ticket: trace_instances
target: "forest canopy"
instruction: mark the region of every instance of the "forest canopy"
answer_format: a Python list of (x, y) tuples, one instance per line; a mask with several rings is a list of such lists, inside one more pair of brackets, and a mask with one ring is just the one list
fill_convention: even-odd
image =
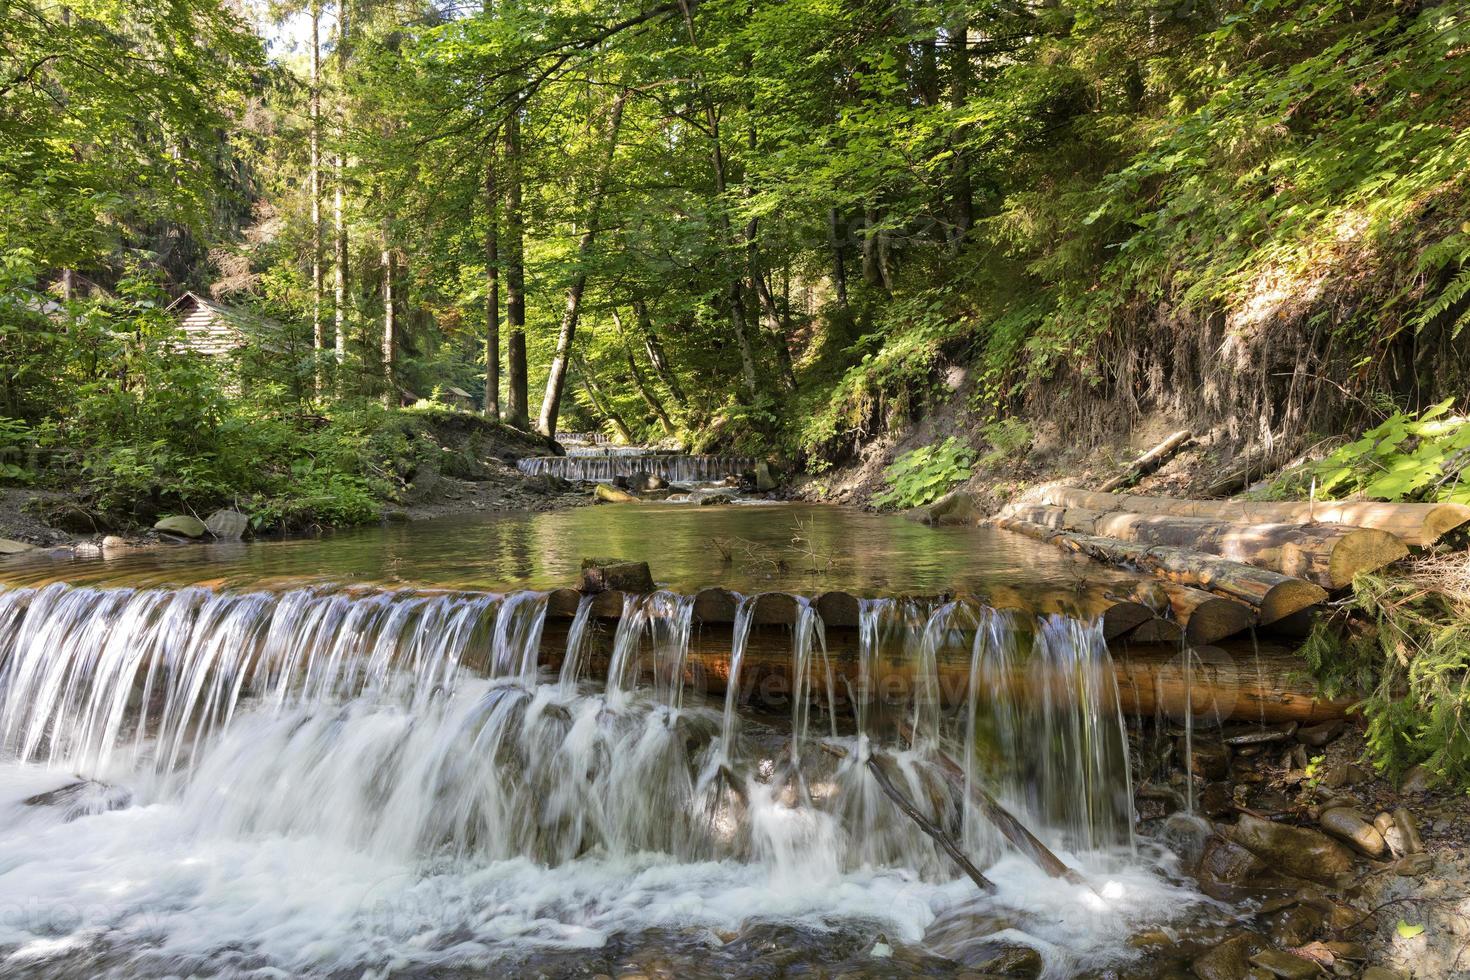
[[(366, 494), (374, 475), (364, 447), (381, 409), (468, 392), (472, 408), (524, 428), (602, 428), (619, 438), (779, 453), (820, 471), (954, 388), (985, 418), (1037, 414), (1087, 440), (1156, 407), (1230, 427), (1240, 439), (1280, 439), (1423, 407), (1464, 388), (1470, 295), (1467, 108), (1470, 14), (1462, 3), (1259, 0), (1253, 2), (702, 0), (456, 4), (351, 0), (243, 6), (229, 0), (0, 0), (0, 417), (0, 441), (39, 446), (100, 485), (131, 480), (165, 497), (207, 496), (266, 477), (230, 461), (267, 433), (283, 479), (305, 467)], [(181, 357), (165, 305), (189, 289), (284, 324), (288, 336), (244, 347), (229, 365)]]

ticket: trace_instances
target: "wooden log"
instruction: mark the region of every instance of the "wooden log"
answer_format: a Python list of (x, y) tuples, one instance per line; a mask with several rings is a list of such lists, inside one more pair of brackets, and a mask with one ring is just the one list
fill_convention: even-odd
[[(1352, 700), (1320, 701), (1295, 652), (1268, 642), (1236, 642), (1194, 650), (1189, 656), (1203, 659), (1187, 685), (1180, 642), (1144, 642), (1134, 636), (1109, 644), (1120, 703), (1123, 712), (1152, 718), (1159, 711), (1176, 718), (1191, 710), (1202, 716), (1227, 720), (1309, 723), (1343, 717)], [(885, 648), (867, 664), (866, 690), (857, 629), (828, 629), (826, 665), (831, 665), (840, 711), (850, 698), (901, 704), (922, 686), (916, 661)], [(791, 630), (781, 625), (754, 625), (749, 635), (740, 674), (741, 701), (779, 710), (789, 709), (794, 680)], [(723, 699), (729, 682), (731, 633), (728, 623), (706, 623), (693, 630), (685, 666), (685, 688)], [(971, 670), (970, 636), (963, 633), (957, 646), (947, 645), (936, 653), (937, 693), (944, 707), (962, 706), (967, 702)], [(549, 618), (542, 633), (541, 664), (552, 671), (559, 671), (564, 658), (569, 619)], [(587, 677), (599, 681), (607, 675), (614, 630), (608, 625), (587, 634)], [(1033, 679), (1023, 665), (1002, 681), (1017, 691), (1030, 691)], [(485, 665), (470, 661), (468, 667), (483, 670)], [(980, 697), (993, 698), (996, 692), (987, 689)], [(811, 687), (825, 691), (825, 682)]]
[(1226, 500), (1195, 500), (1093, 492), (1067, 487), (1050, 488), (1039, 495), (1036, 502), (1064, 508), (1081, 508), (1098, 512), (1128, 511), (1136, 513), (1210, 518), (1216, 520), (1257, 524), (1264, 523), (1302, 524), (1325, 523), (1373, 529), (1390, 533), (1411, 547), (1429, 547), (1449, 531), (1470, 522), (1470, 506), (1447, 503), (1388, 503), (1368, 501), (1269, 502)]
[[(928, 836), (966, 873), (982, 892), (993, 892), (996, 886), (980, 872), (953, 838), (931, 820), (893, 783), (881, 764), (879, 754), (874, 750), (866, 760), (866, 767), (883, 793)], [(840, 758), (848, 758), (848, 753), (838, 746), (823, 742), (822, 749)]]
[[(955, 760), (935, 746), (931, 751), (940, 770), (952, 786), (963, 793), (967, 785), (972, 801), (989, 822), (1021, 853), (1027, 857), (1050, 877), (1062, 879), (1075, 884), (1087, 884), (1086, 879), (1078, 872), (1069, 866), (1036, 837), (987, 790), (979, 782), (967, 780), (965, 771)], [(899, 730), (911, 744), (915, 741), (915, 734), (911, 725), (902, 722)]]
[(1380, 530), (1333, 524), (1242, 523), (1205, 517), (1187, 517), (1168, 514), (1145, 514), (1123, 511), (1101, 512), (1085, 508), (1061, 508), (1042, 505), (1030, 505), (1013, 508), (1008, 515), (1052, 528), (1150, 545), (1163, 545), (1208, 553), (1316, 583), (1329, 591), (1347, 587), (1358, 572), (1373, 571), (1406, 557), (1409, 550), (1397, 536)]
[(1002, 518), (996, 521), (998, 526), (1042, 540), (1106, 563), (1128, 565), (1147, 570), (1164, 579), (1250, 604), (1258, 610), (1260, 625), (1268, 625), (1327, 599), (1326, 591), (1313, 583), (1215, 556), (1168, 546), (1152, 547), (1136, 543), (1044, 527), (1027, 521)]
[(1181, 430), (1171, 434), (1162, 442), (1140, 456), (1122, 473), (1107, 481), (1099, 488), (1099, 492), (1108, 492), (1129, 485), (1157, 470), (1193, 439), (1193, 434), (1187, 430)]
[(1175, 619), (1183, 626), (1183, 637), (1192, 643), (1209, 644), (1236, 635), (1256, 625), (1260, 615), (1254, 607), (1243, 602), (1172, 582), (1163, 582), (1163, 586)]

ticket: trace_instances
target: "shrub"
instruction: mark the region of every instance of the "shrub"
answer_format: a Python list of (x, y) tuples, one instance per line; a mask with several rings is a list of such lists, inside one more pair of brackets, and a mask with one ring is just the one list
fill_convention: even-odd
[(945, 441), (916, 449), (901, 455), (884, 472), (889, 489), (873, 497), (873, 502), (881, 507), (895, 506), (904, 508), (924, 505), (935, 500), (969, 477), (974, 461), (974, 450), (956, 437), (949, 437)]

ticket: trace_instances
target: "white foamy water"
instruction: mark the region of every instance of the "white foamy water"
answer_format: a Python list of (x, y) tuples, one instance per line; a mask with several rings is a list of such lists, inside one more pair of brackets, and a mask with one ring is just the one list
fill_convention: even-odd
[[(1050, 693), (1031, 709), (999, 687), (954, 720), (921, 703), (899, 713), (921, 720), (928, 741), (985, 728), (1011, 751), (1046, 724), (1062, 750), (994, 772), (969, 758), (965, 778), (991, 782), (1092, 884), (1056, 882), (1004, 846), (919, 750), (884, 749), (897, 781), (938, 821), (953, 823), (998, 889), (982, 896), (884, 796), (863, 764), (869, 737), (830, 739), (832, 690), (819, 621), (808, 605), (793, 638), (793, 661), (806, 673), (790, 733), (741, 723), (734, 701), (703, 703), (679, 682), (689, 643), (689, 602), (658, 593), (628, 610), (614, 645), (615, 685), (537, 670), (546, 596), (287, 593), (283, 595), (52, 588), (0, 594), (0, 973), (275, 975), (482, 969), (506, 971), (537, 950), (599, 949), (612, 938), (667, 927), (712, 950), (751, 921), (782, 921), (815, 929), (858, 928), (965, 962), (992, 938), (1041, 950), (1053, 977), (1129, 956), (1126, 939), (1139, 926), (1169, 920), (1196, 899), (1135, 853), (1114, 783), (1125, 760), (1115, 703), (1098, 685), (1106, 652), (1087, 627), (1055, 620), (1034, 633), (1032, 661)], [(971, 628), (977, 665), (1024, 655), (1005, 623), (950, 606), (930, 616), (872, 614), (872, 636), (888, 621), (918, 623), (904, 643), (926, 664), (959, 624)], [(582, 654), (586, 621), (569, 642)], [(98, 782), (43, 798), (82, 779)]]

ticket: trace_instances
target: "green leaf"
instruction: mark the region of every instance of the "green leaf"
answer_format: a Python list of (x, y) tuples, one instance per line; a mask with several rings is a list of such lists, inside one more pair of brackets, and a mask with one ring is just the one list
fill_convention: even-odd
[(1397, 933), (1401, 938), (1408, 939), (1414, 938), (1425, 932), (1426, 926), (1419, 924), (1410, 924), (1401, 918), (1397, 924), (1396, 929)]

